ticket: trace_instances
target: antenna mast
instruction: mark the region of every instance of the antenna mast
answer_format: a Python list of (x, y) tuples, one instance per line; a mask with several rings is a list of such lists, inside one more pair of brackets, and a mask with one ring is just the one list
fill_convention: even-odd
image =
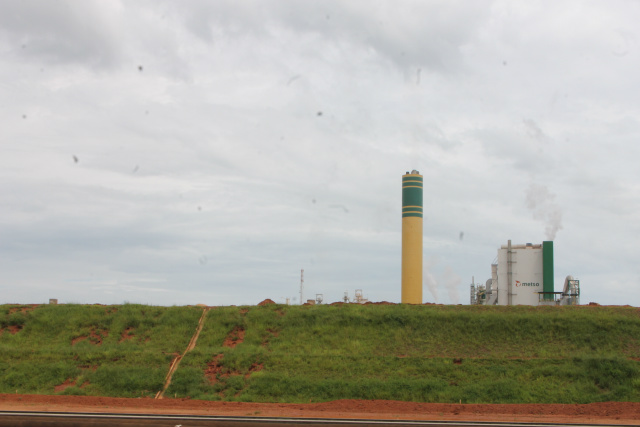
[(300, 304), (302, 305), (304, 302), (303, 297), (304, 279), (304, 269), (301, 269), (300, 286)]

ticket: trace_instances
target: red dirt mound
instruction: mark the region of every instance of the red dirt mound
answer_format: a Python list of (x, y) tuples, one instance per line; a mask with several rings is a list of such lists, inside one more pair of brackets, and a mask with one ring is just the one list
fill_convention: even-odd
[(264, 300), (257, 305), (260, 306), (275, 304), (276, 303), (272, 300), (270, 299), (266, 299)]

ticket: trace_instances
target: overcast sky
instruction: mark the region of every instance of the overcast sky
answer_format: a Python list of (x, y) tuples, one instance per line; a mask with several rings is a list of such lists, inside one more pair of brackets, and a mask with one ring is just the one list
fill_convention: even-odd
[(304, 299), (323, 293), (325, 302), (337, 301), (359, 289), (372, 301), (400, 302), (401, 176), (414, 168), (424, 175), (424, 302), (468, 305), (470, 280), (485, 283), (500, 245), (554, 240), (556, 291), (570, 274), (581, 280), (582, 302), (640, 306), (640, 103), (640, 1), (208, 1), (66, 1), (0, 0), (0, 303), (41, 303), (57, 297), (60, 302), (235, 305), (257, 303), (265, 299), (299, 301), (300, 269), (305, 271)]

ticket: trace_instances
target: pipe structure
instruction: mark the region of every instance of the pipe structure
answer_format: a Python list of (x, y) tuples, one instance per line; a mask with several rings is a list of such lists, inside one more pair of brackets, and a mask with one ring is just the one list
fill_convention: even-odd
[(401, 302), (409, 304), (422, 304), (423, 291), (422, 286), (423, 271), (422, 267), (423, 253), (423, 176), (414, 169), (411, 173), (407, 172), (402, 178), (402, 281)]

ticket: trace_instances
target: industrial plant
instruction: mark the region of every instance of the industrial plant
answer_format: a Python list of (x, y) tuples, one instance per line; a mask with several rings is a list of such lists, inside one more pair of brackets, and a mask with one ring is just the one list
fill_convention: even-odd
[[(566, 276), (562, 291), (555, 292), (554, 265), (554, 241), (544, 241), (540, 244), (513, 244), (510, 239), (507, 244), (500, 247), (496, 259), (491, 265), (491, 278), (484, 284), (476, 284), (473, 278), (470, 288), (470, 305), (526, 305), (530, 306), (549, 305), (580, 305), (580, 282), (572, 276)], [(401, 265), (401, 304), (423, 304), (423, 177), (416, 169), (402, 175), (402, 242)], [(324, 298), (322, 294), (316, 294), (316, 298), (305, 300), (303, 296), (304, 282), (304, 270), (301, 270), (300, 283), (300, 304), (314, 305), (323, 303)], [(346, 291), (342, 302), (363, 304), (370, 301), (363, 297), (362, 289), (357, 289), (353, 300)], [(291, 302), (287, 297), (286, 304)]]
[(470, 303), (482, 305), (579, 305), (580, 285), (579, 281), (571, 276), (566, 276), (562, 292), (556, 292), (554, 282), (554, 264), (553, 241), (545, 241), (540, 244), (534, 244), (530, 243), (513, 245), (510, 240), (498, 250), (497, 263), (491, 264), (491, 278), (483, 285), (472, 282), (470, 292)]
[[(498, 250), (497, 261), (491, 265), (491, 278), (484, 284), (476, 285), (472, 279), (470, 294), (470, 303), (485, 305), (579, 305), (580, 283), (570, 275), (566, 277), (562, 292), (556, 292), (554, 281), (554, 260), (553, 241), (545, 241), (540, 244), (529, 243), (513, 245), (510, 240)], [(408, 304), (422, 304), (423, 300), (422, 284), (423, 270), (422, 262), (423, 256), (423, 176), (415, 169), (402, 176), (402, 258), (401, 281), (401, 302)]]

